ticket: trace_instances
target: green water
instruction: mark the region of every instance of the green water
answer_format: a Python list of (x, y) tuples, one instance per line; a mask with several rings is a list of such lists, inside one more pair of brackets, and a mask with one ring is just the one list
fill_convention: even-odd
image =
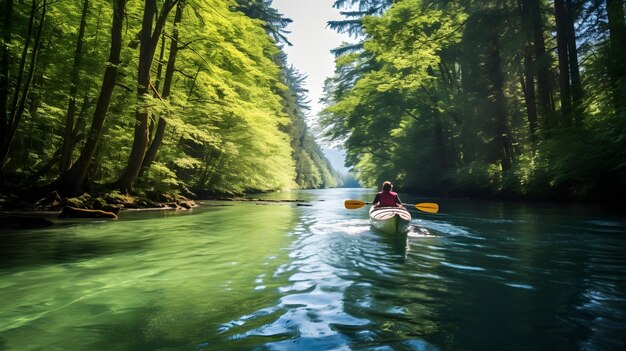
[(124, 212), (118, 221), (89, 221), (59, 222), (47, 229), (3, 232), (0, 236), (0, 350), (503, 350), (614, 350), (625, 349), (626, 309), (626, 217), (606, 209), (568, 205), (507, 204), (466, 200), (416, 199), (403, 195), (403, 201), (438, 201), (442, 214), (433, 215), (414, 212), (413, 227), (406, 242), (398, 242), (370, 229), (366, 209), (347, 211), (342, 206), (343, 199), (371, 200), (372, 192), (356, 188), (268, 194), (266, 198), (309, 200), (312, 206), (239, 204), (196, 208), (191, 211), (158, 211)]

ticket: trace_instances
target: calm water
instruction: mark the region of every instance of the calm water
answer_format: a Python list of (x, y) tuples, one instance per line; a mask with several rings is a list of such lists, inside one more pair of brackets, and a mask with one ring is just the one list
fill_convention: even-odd
[[(314, 206), (237, 204), (197, 208), (189, 212), (125, 212), (116, 222), (65, 222), (44, 230), (0, 233), (0, 350), (622, 350), (626, 348), (626, 218), (606, 208), (528, 204), (506, 204), (468, 200), (440, 200), (442, 214), (432, 215), (414, 212), (413, 228), (407, 241), (400, 243), (370, 230), (366, 209), (343, 210), (343, 199), (372, 200), (372, 191), (347, 189), (272, 194), (266, 197), (309, 199)], [(403, 201), (434, 201), (403, 196)]]

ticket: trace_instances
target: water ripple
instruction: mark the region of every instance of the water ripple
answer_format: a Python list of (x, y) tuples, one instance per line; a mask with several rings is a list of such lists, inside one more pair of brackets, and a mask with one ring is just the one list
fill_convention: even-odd
[(0, 260), (0, 348), (10, 350), (74, 349), (157, 350), (369, 350), (569, 350), (625, 350), (623, 334), (626, 326), (626, 243), (624, 218), (599, 217), (584, 211), (567, 211), (568, 205), (548, 206), (441, 199), (441, 214), (416, 214), (407, 238), (390, 237), (370, 229), (366, 210), (347, 211), (341, 207), (345, 198), (371, 200), (372, 192), (364, 188), (274, 193), (277, 198), (304, 198), (312, 201), (312, 207), (242, 205), (194, 210), (194, 215), (133, 214), (114, 223), (75, 223), (17, 235), (3, 233)]

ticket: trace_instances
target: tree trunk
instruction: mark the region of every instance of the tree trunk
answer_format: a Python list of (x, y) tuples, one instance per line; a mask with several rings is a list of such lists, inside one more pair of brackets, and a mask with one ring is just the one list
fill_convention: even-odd
[(165, 23), (166, 17), (178, 0), (166, 0), (155, 23), (154, 19), (157, 14), (157, 5), (156, 0), (146, 0), (145, 3), (143, 20), (140, 35), (140, 51), (138, 69), (138, 78), (137, 97), (139, 105), (135, 113), (135, 123), (134, 140), (126, 168), (115, 184), (121, 190), (126, 192), (130, 190), (137, 178), (143, 162), (148, 144), (149, 138), (149, 111), (142, 104), (148, 94), (150, 86), (150, 70), (154, 59), (154, 55), (158, 41)]
[(578, 52), (576, 44), (576, 37), (574, 25), (575, 16), (575, 12), (573, 7), (572, 0), (566, 0), (566, 21), (565, 25), (567, 41), (569, 70), (570, 74), (573, 110), (574, 118), (573, 122), (577, 125), (581, 124), (584, 116), (583, 97), (583, 91), (581, 83), (580, 72), (578, 60)]
[(559, 69), (559, 83), (560, 91), (561, 113), (561, 124), (567, 125), (571, 125), (572, 110), (571, 106), (572, 100), (570, 81), (570, 76), (567, 32), (567, 18), (565, 4), (565, 0), (554, 0), (555, 8), (556, 29), (557, 39), (557, 45)]
[(79, 83), (79, 75), (82, 58), (82, 49), (83, 45), (87, 14), (89, 6), (89, 0), (84, 0), (76, 46), (74, 56), (74, 60), (72, 70), (70, 74), (70, 84), (69, 99), (66, 120), (62, 150), (59, 168), (60, 174), (68, 170), (71, 165), (73, 148), (74, 143), (72, 139), (74, 124), (74, 118), (76, 110), (76, 103), (77, 87)]
[(439, 175), (443, 175), (447, 171), (448, 165), (447, 156), (445, 146), (445, 141), (444, 134), (442, 126), (440, 112), (437, 110), (433, 111), (434, 125), (434, 134), (439, 166), (438, 173)]
[(24, 81), (28, 51), (33, 34), (33, 29), (36, 15), (38, 10), (37, 1), (33, 0), (30, 13), (27, 33), (19, 65), (18, 73), (11, 103), (8, 109), (9, 113), (3, 126), (2, 138), (0, 141), (0, 169), (2, 169), (7, 157), (16, 132), (26, 107), (26, 101), (34, 73), (38, 54), (40, 46), (41, 32), (42, 32), (47, 8), (47, 0), (44, 0), (42, 5), (39, 25), (36, 31), (32, 51), (30, 58), (30, 65)]
[(160, 47), (159, 58), (156, 73), (156, 78), (154, 86), (157, 91), (161, 88), (160, 87), (162, 75), (163, 62), (164, 58), (166, 40), (166, 36), (164, 33), (161, 37), (161, 42)]
[(606, 0), (609, 29), (609, 65), (608, 69), (612, 93), (612, 99), (614, 107), (617, 113), (626, 113), (626, 25), (624, 19), (624, 0)]
[[(182, 0), (178, 3), (174, 21), (174, 28), (171, 40), (169, 54), (165, 74), (162, 94), (161, 97), (166, 100), (169, 97), (174, 73), (176, 56), (178, 51), (178, 30), (177, 25), (181, 22), (183, 10), (186, 1)], [(149, 168), (154, 159), (163, 139), (167, 122), (164, 118), (160, 117), (159, 118), (156, 131), (153, 139), (146, 153), (141, 169), (141, 174), (144, 174)]]
[(90, 130), (85, 144), (78, 159), (67, 172), (62, 175), (58, 182), (60, 187), (59, 190), (66, 196), (75, 194), (81, 190), (93, 157), (99, 143), (102, 134), (102, 130), (106, 117), (116, 79), (122, 45), (122, 40), (123, 20), (125, 16), (125, 10), (126, 0), (115, 0), (113, 7), (113, 17), (111, 31), (111, 47), (107, 66), (106, 67), (100, 92), (96, 106)]
[(554, 104), (552, 96), (552, 89), (550, 77), (550, 73), (551, 59), (550, 55), (546, 53), (545, 44), (542, 13), (541, 9), (540, 2), (535, 0), (524, 0), (529, 10), (529, 14), (532, 18), (533, 38), (535, 61), (535, 70), (537, 78), (537, 90), (539, 111), (541, 115), (542, 123), (547, 129), (554, 127), (556, 123), (553, 121), (552, 114), (554, 110)]
[(537, 119), (536, 96), (532, 71), (532, 60), (526, 52), (524, 58), (524, 71), (521, 78), (521, 84), (527, 113), (527, 117), (529, 128), (529, 133), (530, 139), (533, 144), (536, 144), (537, 140), (537, 132), (538, 124)]
[[(10, 53), (13, 9), (13, 0), (4, 0), (4, 8), (2, 9), (4, 13), (2, 24), (2, 42), (0, 42), (0, 94), (0, 147), (3, 145), (7, 137), (7, 132), (9, 128), (9, 123), (7, 107), (9, 92)], [(4, 161), (4, 157), (0, 161), (0, 170), (2, 170), (2, 165)], [(3, 178), (0, 174), (0, 179), (3, 183)]]
[(494, 126), (494, 139), (493, 146), (494, 153), (500, 159), (502, 170), (506, 171), (510, 169), (512, 159), (510, 135), (507, 124), (506, 103), (503, 89), (504, 83), (504, 78), (502, 72), (502, 67), (500, 55), (499, 40), (496, 35), (491, 42), (491, 51), (489, 54), (487, 68), (490, 70), (487, 73), (489, 80), (490, 92), (492, 108), (490, 109), (493, 114)]
[(528, 123), (529, 123), (529, 133), (531, 141), (534, 145), (536, 143), (537, 125), (537, 104), (534, 80), (533, 57), (533, 40), (532, 19), (531, 12), (526, 0), (519, 3), (520, 9), (521, 21), (525, 39), (523, 53), (523, 70), (521, 82), (526, 106)]

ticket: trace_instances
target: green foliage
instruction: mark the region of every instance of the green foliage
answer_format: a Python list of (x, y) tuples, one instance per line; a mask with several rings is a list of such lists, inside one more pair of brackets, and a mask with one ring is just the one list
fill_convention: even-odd
[(460, 41), (461, 34), (458, 29), (468, 16), (458, 8), (450, 7), (444, 10), (422, 5), (422, 0), (406, 0), (395, 3), (382, 17), (365, 17), (364, 22), (365, 29), (369, 36), (364, 45), (365, 49), (373, 53), (377, 60), (385, 63), (384, 69), (385, 75), (379, 79), (378, 90), (383, 91), (399, 87), (404, 90), (413, 90), (437, 78), (429, 74), (429, 67), (436, 67), (441, 61), (440, 53), (442, 49), (454, 45)]
[(568, 199), (589, 199), (600, 200), (617, 196), (622, 196), (626, 185), (625, 148), (626, 144), (623, 140), (607, 138), (601, 138), (591, 130), (581, 128), (566, 131), (545, 142), (543, 146), (547, 171), (550, 177), (550, 184), (561, 197)]
[(165, 193), (171, 189), (177, 188), (180, 184), (175, 172), (171, 170), (165, 165), (157, 162), (152, 165), (149, 170), (147, 177), (149, 181), (149, 186), (148, 190), (153, 190), (158, 192)]
[(314, 188), (335, 187), (338, 183), (338, 177), (333, 175), (330, 164), (308, 130), (306, 122), (306, 112), (309, 111), (307, 91), (303, 86), (305, 77), (293, 67), (287, 67), (285, 56), (279, 58), (283, 73), (282, 81), (288, 89), (283, 89), (280, 93), (282, 98), (283, 110), (290, 118), (291, 123), (287, 125), (286, 130), (289, 136), (292, 150), (292, 157), (295, 162), (296, 175), (295, 180), (297, 187), (305, 189)]
[[(557, 90), (558, 71), (556, 54), (548, 50), (541, 57), (540, 45), (553, 46), (555, 18), (547, 3), (534, 7), (531, 1), (452, 1), (402, 0), (393, 2), (364, 0), (340, 4), (355, 5), (361, 9), (379, 6), (385, 10), (363, 18), (360, 22), (362, 51), (351, 51), (337, 57), (335, 75), (327, 80), (325, 88), (326, 107), (321, 120), (327, 138), (346, 146), (347, 162), (356, 169), (356, 177), (364, 185), (377, 186), (384, 180), (394, 180), (400, 190), (425, 194), (552, 199), (622, 199), (626, 189), (626, 119), (614, 97), (623, 91), (626, 78), (616, 79), (620, 71), (611, 68), (610, 62), (624, 53), (609, 50), (609, 33), (609, 29), (606, 23), (606, 9), (591, 1), (581, 1), (575, 18), (581, 79), (585, 95), (582, 105), (571, 112), (576, 125), (569, 125), (561, 108), (554, 100), (567, 93)], [(542, 86), (546, 91), (546, 101), (542, 101)], [(535, 13), (537, 21), (525, 21)], [(345, 25), (354, 13), (349, 13)]]
[(501, 189), (502, 183), (502, 175), (501, 171), (496, 165), (473, 162), (462, 167), (456, 168), (451, 176), (449, 190), (453, 193), (465, 192), (473, 196), (493, 196), (495, 192)]
[[(123, 44), (117, 80), (100, 140), (87, 177), (89, 184), (107, 184), (116, 180), (126, 164), (133, 142), (136, 109), (148, 111), (150, 118), (150, 143), (154, 138), (159, 118), (167, 123), (155, 161), (140, 174), (137, 191), (213, 193), (236, 193), (294, 188), (310, 188), (335, 186), (337, 182), (329, 164), (307, 129), (304, 119), (308, 107), (302, 77), (293, 67), (287, 67), (277, 41), (284, 41), (285, 26), (291, 22), (271, 7), (271, 1), (221, 1), (187, 0), (179, 23), (174, 27), (174, 11), (167, 17), (162, 38), (158, 42), (150, 80), (159, 94), (151, 94), (138, 99), (136, 95), (139, 42), (144, 6), (144, 2), (128, 2), (124, 21)], [(9, 180), (35, 177), (42, 183), (52, 183), (58, 176), (58, 161), (67, 116), (70, 78), (83, 1), (70, 0), (50, 3), (42, 36), (43, 42), (32, 88), (27, 99), (27, 118), (19, 125), (8, 162), (3, 167)], [(111, 2), (90, 2), (86, 23), (77, 96), (77, 110), (74, 118), (75, 142), (73, 157), (74, 162), (85, 144), (99, 91), (110, 45)], [(18, 59), (23, 48), (30, 3), (16, 2), (12, 38), (9, 48), (11, 56), (10, 77), (15, 84)], [(175, 69), (169, 94), (163, 99), (164, 74), (175, 29), (178, 35)], [(156, 1), (159, 8), (164, 1)]]

